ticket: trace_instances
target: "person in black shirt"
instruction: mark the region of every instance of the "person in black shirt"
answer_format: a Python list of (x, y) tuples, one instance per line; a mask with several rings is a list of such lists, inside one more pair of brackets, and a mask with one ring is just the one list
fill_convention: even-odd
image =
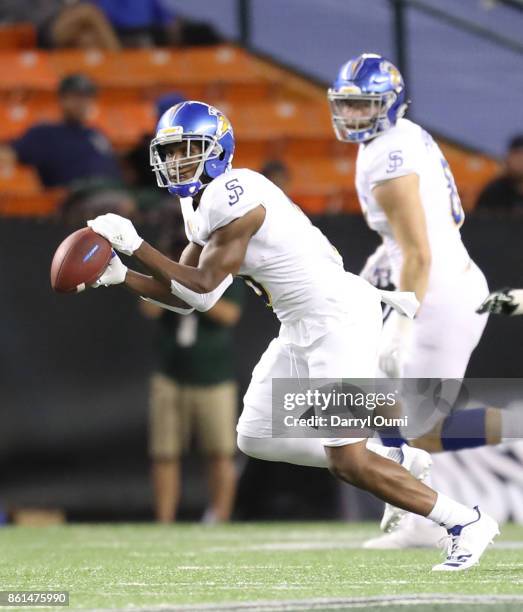
[(79, 74), (66, 76), (60, 83), (58, 92), (62, 119), (57, 122), (45, 122), (33, 126), (20, 137), (9, 144), (0, 146), (0, 166), (12, 164), (17, 162), (35, 167), (42, 183), (46, 187), (69, 187), (75, 181), (87, 179), (104, 179), (117, 182), (121, 182), (121, 174), (118, 162), (110, 143), (103, 133), (87, 125), (87, 120), (96, 92), (95, 84), (86, 76)]
[(483, 211), (498, 212), (512, 214), (523, 214), (523, 133), (513, 137), (509, 143), (505, 161), (505, 169), (502, 175), (486, 185), (478, 197), (477, 206), (478, 211)]

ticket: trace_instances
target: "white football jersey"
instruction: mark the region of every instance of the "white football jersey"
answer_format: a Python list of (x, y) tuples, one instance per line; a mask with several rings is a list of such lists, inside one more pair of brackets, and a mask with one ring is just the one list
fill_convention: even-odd
[(261, 174), (247, 169), (234, 169), (213, 180), (205, 189), (197, 209), (193, 210), (192, 198), (181, 199), (187, 239), (204, 247), (212, 233), (262, 204), (266, 213), (262, 226), (250, 240), (240, 272), (246, 281), (272, 308), (283, 325), (281, 335), (290, 342), (306, 345), (325, 332), (326, 321), (345, 313), (352, 287), (361, 287), (361, 280), (344, 270), (341, 256), (322, 233), (286, 195), (283, 191)]
[(393, 281), (397, 287), (402, 264), (402, 254), (385, 214), (373, 196), (372, 189), (380, 182), (414, 173), (419, 176), (421, 201), (425, 212), (428, 236), (432, 255), (432, 262), (429, 283), (429, 291), (441, 280), (462, 272), (470, 262), (470, 258), (462, 242), (459, 229), (464, 219), (464, 214), (451, 170), (439, 147), (430, 135), (418, 125), (406, 119), (399, 119), (396, 125), (366, 144), (360, 145), (356, 165), (356, 186), (361, 206), (369, 227), (380, 234), (390, 260)]

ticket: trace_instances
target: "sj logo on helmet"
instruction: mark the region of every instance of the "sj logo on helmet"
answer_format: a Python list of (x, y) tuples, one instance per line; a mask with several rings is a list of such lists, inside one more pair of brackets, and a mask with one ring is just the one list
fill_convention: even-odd
[(231, 125), (227, 118), (223, 115), (219, 115), (218, 122), (217, 132), (217, 136), (218, 138), (222, 137), (225, 133), (231, 130)]
[(388, 72), (390, 75), (390, 79), (391, 83), (394, 88), (398, 87), (402, 85), (402, 78), (400, 73), (398, 69), (391, 62), (385, 61), (381, 63), (380, 67), (383, 72)]

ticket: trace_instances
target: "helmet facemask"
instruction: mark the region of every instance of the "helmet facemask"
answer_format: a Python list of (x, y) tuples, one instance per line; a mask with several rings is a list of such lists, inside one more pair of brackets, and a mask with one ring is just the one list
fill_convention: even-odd
[(397, 98), (396, 92), (389, 92), (374, 94), (347, 93), (329, 89), (328, 96), (333, 127), (339, 141), (361, 143), (372, 139), (381, 131), (391, 126), (388, 114), (389, 110)]
[(204, 183), (200, 180), (205, 170), (206, 161), (217, 159), (222, 155), (223, 150), (215, 137), (209, 135), (187, 134), (170, 135), (153, 138), (150, 147), (150, 164), (156, 175), (158, 187), (168, 188), (170, 192), (182, 197), (193, 196), (204, 187)]

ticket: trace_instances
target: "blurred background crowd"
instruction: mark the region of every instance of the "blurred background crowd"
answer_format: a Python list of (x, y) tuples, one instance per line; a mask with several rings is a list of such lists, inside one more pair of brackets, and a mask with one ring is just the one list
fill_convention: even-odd
[[(334, 139), (325, 92), (341, 63), (365, 50), (391, 57), (403, 73), (412, 102), (409, 116), (434, 132), (451, 166), (468, 218), (463, 229), (465, 241), (493, 287), (522, 283), (521, 233), (523, 229), (523, 42), (523, 3), (518, 0), (351, 0), (191, 0), (0, 0), (0, 268), (3, 279), (0, 325), (3, 346), (0, 373), (0, 461), (4, 464), (0, 521), (152, 519), (168, 522), (180, 517), (214, 522), (237, 518), (373, 518), (379, 509), (366, 495), (339, 488), (323, 471), (251, 461), (236, 455), (234, 426), (252, 367), (277, 328), (269, 313), (238, 280), (210, 312), (184, 318), (141, 305), (119, 292), (70, 298), (51, 296), (47, 272), (54, 249), (64, 236), (98, 214), (112, 211), (131, 218), (153, 242), (176, 257), (185, 239), (176, 200), (158, 188), (149, 164), (149, 144), (158, 117), (170, 106), (185, 99), (199, 99), (216, 105), (231, 119), (237, 143), (234, 165), (259, 170), (280, 186), (321, 227), (345, 257), (346, 266), (356, 273), (377, 242), (362, 221), (354, 185), (355, 147), (341, 145)], [(470, 377), (520, 377), (516, 353), (523, 337), (520, 322), (495, 321), (490, 326), (469, 367)], [(523, 520), (513, 495), (505, 516)], [(511, 460), (520, 461), (516, 451), (510, 450)], [(452, 471), (461, 466), (445, 459)]]

